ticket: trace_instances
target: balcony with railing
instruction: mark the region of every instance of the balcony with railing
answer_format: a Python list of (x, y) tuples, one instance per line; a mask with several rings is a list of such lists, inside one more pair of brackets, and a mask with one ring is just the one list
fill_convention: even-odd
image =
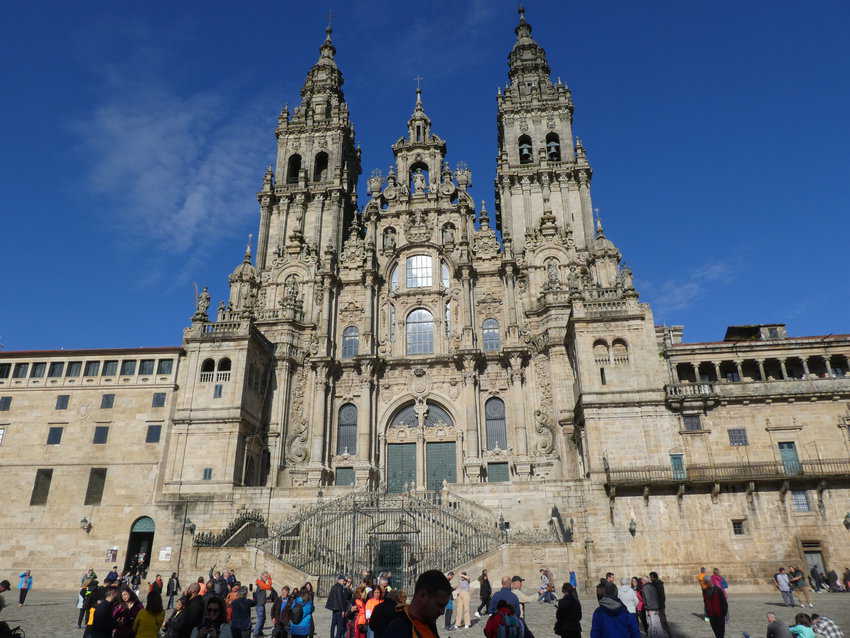
[(778, 481), (810, 479), (814, 480), (837, 479), (850, 480), (850, 458), (831, 458), (797, 461), (742, 462), (692, 465), (680, 469), (669, 466), (646, 466), (630, 468), (610, 468), (605, 472), (606, 485), (616, 487), (674, 486), (686, 484), (742, 483), (752, 481)]
[(709, 381), (669, 384), (665, 385), (665, 392), (668, 403), (676, 404), (690, 400), (714, 400), (719, 401), (745, 399), (749, 400), (761, 397), (836, 395), (850, 394), (850, 376), (828, 376), (830, 377), (797, 379), (793, 378), (765, 381)]

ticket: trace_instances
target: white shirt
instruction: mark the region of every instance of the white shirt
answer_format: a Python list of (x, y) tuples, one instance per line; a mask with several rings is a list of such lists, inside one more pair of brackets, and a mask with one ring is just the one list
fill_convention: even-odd
[(620, 585), (618, 588), (618, 596), (620, 600), (627, 609), (628, 612), (632, 614), (636, 613), (636, 607), (639, 601), (635, 591), (628, 585)]

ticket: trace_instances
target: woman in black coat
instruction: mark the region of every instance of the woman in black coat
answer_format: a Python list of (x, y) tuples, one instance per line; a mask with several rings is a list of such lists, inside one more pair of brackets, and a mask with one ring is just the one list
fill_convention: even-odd
[(556, 614), (556, 620), (553, 632), (562, 638), (580, 638), (581, 634), (581, 627), (580, 623), (582, 616), (582, 612), (581, 605), (576, 590), (571, 584), (567, 582), (562, 587), (563, 596), (558, 603)]
[(489, 607), (492, 595), (492, 589), (486, 569), (484, 569), (479, 577), (480, 589), (480, 599), (481, 603), (478, 607), (475, 613), (476, 617), (480, 617), (483, 609), (483, 613), (486, 614)]

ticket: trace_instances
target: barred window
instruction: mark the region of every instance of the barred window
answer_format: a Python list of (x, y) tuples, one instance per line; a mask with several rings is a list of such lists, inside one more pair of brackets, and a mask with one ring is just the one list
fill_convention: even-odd
[(340, 407), (339, 411), (337, 445), (337, 454), (348, 454), (352, 455), (356, 454), (357, 418), (357, 409), (355, 405), (348, 403)]
[(499, 324), (497, 320), (493, 319), (487, 319), (482, 323), (483, 343), (483, 350), (489, 352), (498, 351), (500, 348), (500, 341)]
[(406, 324), (407, 350), (407, 355), (428, 354), (433, 353), (434, 331), (433, 315), (425, 309), (416, 309), (408, 315)]
[(496, 449), (507, 450), (507, 442), (505, 408), (504, 402), (498, 398), (494, 397), (485, 402), (485, 417), (486, 427), (487, 449), (491, 450)]
[(746, 429), (742, 428), (734, 428), (728, 430), (728, 434), (729, 440), (731, 446), (748, 446), (748, 439)]
[(407, 288), (426, 287), (432, 285), (433, 270), (433, 258), (429, 255), (416, 255), (409, 257), (406, 261), (406, 284)]
[(811, 509), (808, 494), (805, 490), (794, 490), (792, 493), (792, 506), (794, 511), (799, 512), (809, 512)]
[(357, 356), (359, 347), (359, 332), (357, 328), (358, 327), (350, 326), (343, 331), (343, 338), (342, 359), (349, 359)]

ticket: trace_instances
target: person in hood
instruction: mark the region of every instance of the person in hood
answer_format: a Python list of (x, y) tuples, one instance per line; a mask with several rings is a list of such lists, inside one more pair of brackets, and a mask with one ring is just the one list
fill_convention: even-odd
[(636, 618), (628, 612), (625, 606), (617, 599), (606, 594), (606, 585), (601, 585), (596, 588), (600, 606), (593, 612), (590, 638), (641, 638)]
[(581, 638), (581, 625), (582, 611), (580, 602), (575, 587), (568, 582), (564, 582), (562, 589), (563, 596), (557, 605), (556, 618), (554, 629), (554, 633), (563, 638)]

